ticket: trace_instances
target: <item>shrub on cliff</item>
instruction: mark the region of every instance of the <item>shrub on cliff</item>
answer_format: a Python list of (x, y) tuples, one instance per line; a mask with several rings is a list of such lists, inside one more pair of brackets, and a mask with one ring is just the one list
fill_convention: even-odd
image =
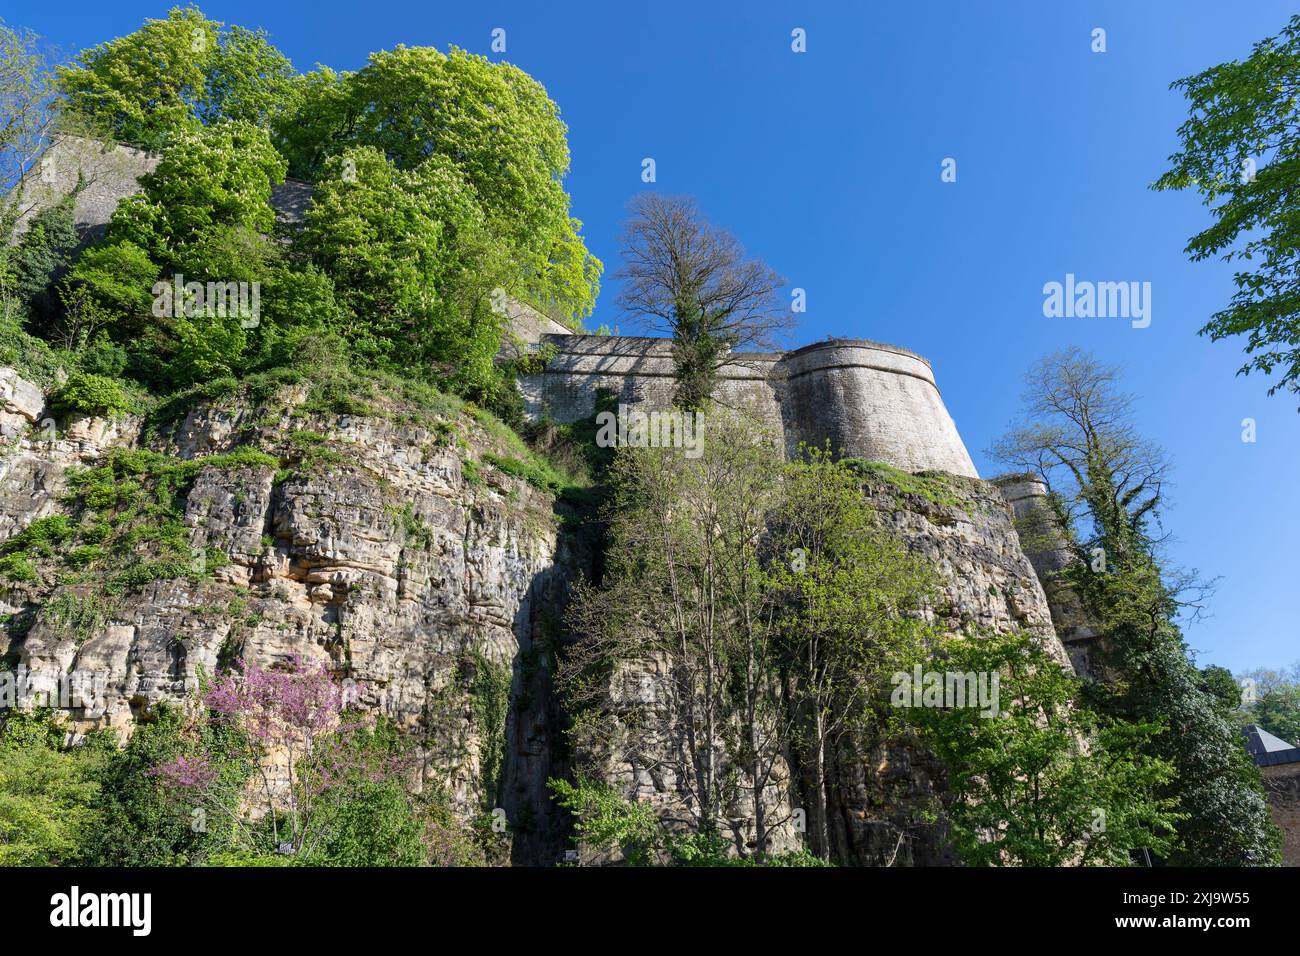
[(50, 396), (50, 407), (56, 414), (63, 415), (75, 412), (103, 416), (115, 416), (131, 411), (133, 404), (118, 382), (104, 376), (83, 372), (75, 372)]

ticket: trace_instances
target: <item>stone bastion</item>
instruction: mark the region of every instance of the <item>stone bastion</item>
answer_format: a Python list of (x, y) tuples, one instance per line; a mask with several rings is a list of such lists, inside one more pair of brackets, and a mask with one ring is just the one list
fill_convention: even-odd
[[(944, 404), (928, 360), (903, 348), (860, 339), (830, 339), (787, 352), (733, 354), (720, 372), (714, 399), (730, 407), (748, 407), (779, 429), (789, 454), (802, 442), (821, 447), (827, 440), (843, 454), (889, 464), (906, 471), (938, 470), (978, 478), (975, 467)], [(621, 404), (645, 406), (645, 410), (669, 408), (674, 386), (671, 340), (660, 338), (570, 334), (538, 329), (537, 348), (548, 357), (544, 370), (520, 378), (528, 416), (535, 419), (546, 417), (565, 424), (593, 414), (598, 390), (610, 390)]]
[[(790, 452), (801, 442), (821, 446), (828, 440), (846, 455), (883, 462), (907, 471), (938, 470), (971, 477), (979, 477), (938, 391), (930, 364), (923, 357), (899, 347), (859, 339), (833, 339), (786, 352), (733, 354), (721, 372), (716, 398), (726, 405), (751, 407), (779, 430)], [(503, 358), (539, 347), (553, 353), (543, 372), (520, 378), (528, 415), (568, 422), (593, 414), (598, 389), (610, 389), (624, 405), (644, 405), (646, 411), (669, 408), (674, 385), (671, 341), (663, 338), (571, 334), (568, 329), (523, 304), (510, 300), (506, 318), (516, 340), (503, 349)], [(62, 135), (54, 140), (11, 196), (20, 205), (19, 233), (36, 213), (76, 190), (74, 219), (84, 242), (98, 237), (120, 200), (139, 190), (139, 179), (157, 167), (158, 156), (124, 145)], [(281, 223), (301, 223), (311, 195), (311, 184), (288, 180), (273, 187), (271, 201)]]

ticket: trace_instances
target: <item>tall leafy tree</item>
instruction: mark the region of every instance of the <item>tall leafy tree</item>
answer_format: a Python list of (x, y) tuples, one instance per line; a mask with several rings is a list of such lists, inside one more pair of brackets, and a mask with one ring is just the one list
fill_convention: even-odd
[(434, 156), (449, 160), (470, 185), (491, 230), (507, 244), (520, 271), (509, 291), (568, 321), (589, 315), (594, 305), (601, 265), (586, 249), (578, 234), (580, 223), (571, 216), (563, 181), (570, 162), (565, 129), (557, 107), (540, 84), (518, 68), (454, 49), (445, 54), (433, 48), (401, 46), (372, 55), (366, 67), (352, 75), (320, 70), (298, 81), (299, 104), (277, 124), (281, 145), (297, 173), (309, 176), (322, 169), (326, 158), (350, 146), (374, 146), (399, 170), (410, 172)]
[(760, 260), (747, 258), (736, 237), (706, 221), (692, 199), (647, 192), (637, 196), (629, 205), (631, 214), (623, 232), (623, 284), (618, 301), (627, 314), (672, 337), (676, 381), (675, 401), (684, 408), (699, 408), (711, 398), (720, 367), (734, 359), (729, 353), (773, 346), (775, 332), (788, 325), (792, 315), (776, 294), (785, 281)]
[(793, 742), (811, 772), (809, 835), (813, 853), (830, 860), (829, 771), (835, 749), (851, 736), (878, 723), (875, 701), (883, 700), (886, 675), (896, 670), (925, 640), (928, 632), (921, 611), (934, 585), (932, 569), (881, 528), (850, 461), (836, 461), (830, 451), (812, 448), (787, 467), (782, 484), (782, 501), (773, 509), (772, 558), (768, 572), (771, 584), (780, 597), (777, 619), (781, 666), (786, 678), (786, 692), (795, 720)]
[(179, 132), (200, 125), (235, 119), (265, 125), (292, 102), (295, 90), (293, 65), (268, 41), (266, 34), (209, 20), (196, 6), (171, 9), (165, 19), (149, 19), (135, 32), (81, 52), (74, 62), (60, 69), (58, 81), (70, 113), (98, 134), (152, 149), (160, 148)]
[(943, 761), (949, 773), (949, 794), (945, 810), (961, 860), (968, 865), (1066, 866), (1071, 865), (1130, 865), (1136, 848), (1169, 853), (1179, 815), (1166, 787), (1176, 771), (1171, 762), (1143, 752), (1162, 727), (1100, 717), (1082, 705), (1079, 682), (1050, 657), (1031, 635), (1016, 633), (944, 641), (927, 670), (999, 676), (999, 713), (991, 716), (974, 707), (918, 707), (907, 710), (929, 748)]
[(124, 200), (116, 209), (107, 229), (106, 241), (130, 240), (145, 250), (163, 268), (183, 268), (193, 250), (220, 230), (243, 229), (266, 235), (274, 230), (275, 214), (270, 202), (272, 186), (284, 179), (286, 165), (276, 152), (266, 131), (244, 121), (226, 121), (208, 128), (184, 130), (171, 140), (155, 171), (141, 179), (142, 192)]
[(1297, 14), (1278, 35), (1258, 42), (1247, 58), (1223, 63), (1174, 82), (1172, 88), (1182, 92), (1188, 102), (1190, 116), (1178, 131), (1181, 149), (1170, 157), (1170, 167), (1153, 186), (1159, 190), (1195, 189), (1211, 212), (1214, 223), (1191, 239), (1185, 250), (1194, 262), (1218, 255), (1239, 267), (1234, 276), (1236, 291), (1227, 307), (1215, 313), (1200, 332), (1215, 341), (1244, 335), (1247, 360), (1238, 373), (1278, 374), (1268, 392), (1300, 392), (1300, 222), (1295, 213), (1295, 193), (1300, 181), (1300, 19)]
[(1278, 836), (1268, 814), (1260, 780), (1222, 706), (1190, 660), (1177, 623), (1180, 613), (1197, 610), (1206, 592), (1195, 576), (1163, 567), (1158, 532), (1168, 466), (1161, 451), (1138, 434), (1131, 417), (1132, 398), (1118, 390), (1119, 373), (1076, 348), (1047, 358), (1026, 377), (1025, 421), (997, 443), (993, 453), (1019, 469), (1037, 474), (1046, 483), (1061, 539), (1074, 549), (1075, 560), (1061, 573), (1080, 597), (1097, 637), (1103, 680), (1090, 687), (1094, 704), (1103, 713), (1140, 724), (1158, 723), (1168, 729), (1145, 746), (1147, 754), (1170, 762), (1177, 772), (1161, 795), (1176, 797), (1182, 818), (1169, 859), (1182, 864), (1244, 865), (1275, 860)]
[(348, 316), (340, 331), (364, 357), (403, 365), (432, 363), (447, 381), (464, 391), (490, 389), (496, 378), (491, 363), (501, 341), (502, 319), (493, 309), (492, 290), (513, 275), (509, 246), (499, 240), (477, 202), (473, 191), (452, 161), (437, 155), (409, 170), (398, 169), (375, 147), (360, 147), (328, 160), (311, 202), (306, 222), (296, 247), (333, 280)]

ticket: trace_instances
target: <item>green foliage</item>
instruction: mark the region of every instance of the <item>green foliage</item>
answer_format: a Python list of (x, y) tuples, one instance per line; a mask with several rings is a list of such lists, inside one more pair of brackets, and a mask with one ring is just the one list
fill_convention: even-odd
[(172, 137), (203, 123), (213, 124), (228, 119), (265, 124), (289, 103), (293, 95), (293, 67), (267, 40), (264, 32), (234, 27), (224, 31), (220, 22), (208, 20), (196, 7), (172, 8), (165, 20), (147, 20), (139, 30), (82, 52), (74, 63), (59, 70), (59, 81), (70, 111), (84, 123), (107, 137), (154, 149), (164, 146)]
[(73, 217), (75, 197), (70, 195), (60, 202), (37, 213), (8, 257), (5, 281), (0, 284), (0, 293), (13, 297), (28, 308), (48, 311), (50, 307), (47, 297), (47, 290), (60, 272), (68, 266), (72, 252), (79, 241)]
[[(121, 323), (129, 329), (138, 329), (145, 323), (151, 304), (150, 289), (159, 269), (145, 251), (130, 240), (124, 240), (91, 247), (82, 254), (70, 271), (60, 291), (64, 312), (62, 338), (68, 348), (84, 349), (95, 332), (104, 327)], [(93, 343), (88, 351), (92, 353), (108, 344), (105, 339), (104, 344)]]
[(466, 665), (473, 670), (470, 687), (476, 726), (480, 741), (479, 763), (482, 792), (488, 808), (495, 806), (504, 765), (506, 726), (512, 680), (512, 669), (489, 658), (475, 650)]
[(28, 715), (12, 710), (0, 715), (0, 834), (0, 866), (45, 866), (64, 865), (78, 861), (78, 838), (96, 818), (97, 787), (90, 748), (72, 752), (63, 747), (64, 732), (45, 714)]
[(111, 602), (92, 593), (80, 594), (68, 591), (61, 591), (39, 610), (39, 620), (52, 628), (58, 633), (69, 636), (79, 646), (96, 633), (106, 622), (114, 606)]
[(0, 299), (0, 362), (14, 367), (26, 378), (45, 388), (54, 385), (58, 371), (74, 366), (75, 360), (72, 356), (52, 346), (43, 339), (30, 334), (23, 328), (21, 313), (15, 300)]
[(92, 571), (108, 595), (137, 591), (155, 580), (185, 577), (198, 581), (226, 559), (216, 552), (196, 553), (190, 542), (190, 530), (184, 521), (183, 498), (201, 469), (279, 468), (279, 458), (245, 446), (226, 454), (184, 461), (144, 449), (114, 450), (102, 466), (69, 472), (70, 502), (77, 510), (79, 518), (74, 541), (98, 550), (68, 550), (64, 560), (85, 571)]
[(0, 547), (0, 553), (26, 552), (30, 551), (43, 556), (50, 556), (53, 552), (53, 546), (60, 544), (73, 534), (73, 527), (67, 515), (55, 514), (33, 520), (26, 528), (7, 539)]
[(283, 180), (286, 170), (264, 130), (244, 121), (228, 120), (207, 128), (186, 130), (171, 139), (155, 171), (142, 179), (142, 192), (122, 201), (111, 219), (106, 239), (110, 242), (129, 240), (142, 249), (163, 269), (181, 269), (194, 265), (190, 278), (232, 280), (244, 276), (203, 274), (203, 244), (212, 242), (214, 232), (224, 229), (270, 234), (276, 221), (270, 202), (271, 186)]
[(18, 582), (33, 582), (39, 580), (39, 575), (34, 564), (23, 554), (8, 554), (0, 557), (0, 575), (8, 580)]
[(551, 779), (546, 781), (555, 801), (575, 817), (575, 834), (581, 842), (600, 851), (618, 850), (631, 865), (649, 865), (656, 861), (656, 852), (662, 840), (658, 822), (650, 804), (628, 800), (607, 784), (581, 779), (575, 784), (562, 779)]
[(507, 475), (525, 480), (540, 490), (554, 494), (567, 484), (566, 479), (545, 461), (534, 457), (526, 461), (510, 457), (485, 454), (482, 459)]
[(975, 674), (990, 689), (993, 674), (999, 675), (997, 715), (977, 706), (914, 706), (906, 711), (921, 732), (922, 742), (946, 764), (952, 793), (945, 809), (958, 851), (966, 865), (1130, 865), (1132, 852), (1143, 847), (1161, 856), (1173, 845), (1176, 800), (1161, 793), (1175, 771), (1169, 762), (1143, 754), (1142, 747), (1160, 732), (1160, 726), (1102, 719), (1079, 704), (1079, 682), (1043, 649), (1033, 634), (985, 635), (947, 641), (922, 668), (933, 673)]
[(1242, 704), (1242, 692), (1230, 670), (1217, 666), (1208, 666), (1200, 671), (1201, 689), (1215, 700), (1222, 714), (1231, 719), (1230, 715)]
[[(281, 251), (269, 237), (276, 219), (270, 204), (271, 186), (283, 179), (285, 167), (264, 130), (242, 120), (224, 120), (212, 126), (181, 131), (171, 138), (155, 171), (142, 179), (142, 192), (121, 201), (111, 219), (103, 245), (92, 250), (71, 277), (66, 301), (70, 327), (108, 325), (112, 335), (133, 350), (132, 371), (138, 378), (169, 386), (183, 386), (242, 371), (251, 336), (231, 298), (249, 302), (265, 281), (277, 285), (274, 300), (279, 312), (297, 318), (303, 304), (295, 295), (297, 272), (280, 264)], [(207, 292), (202, 302), (186, 287), (195, 282)], [(312, 288), (305, 305), (323, 304), (318, 289)], [(151, 304), (140, 292), (151, 285)]]
[[(428, 862), (428, 850), (424, 842), (427, 808), (424, 801), (410, 790), (399, 775), (376, 781), (367, 771), (378, 761), (400, 757), (408, 747), (389, 722), (381, 720), (374, 728), (358, 728), (352, 732), (346, 746), (348, 755), (342, 759), (357, 768), (328, 789), (316, 803), (313, 813), (320, 818), (315, 822), (327, 834), (297, 861), (303, 865), (334, 866), (419, 866)], [(438, 799), (436, 795), (429, 801), (436, 806)]]
[(1300, 15), (1293, 16), (1278, 35), (1258, 42), (1245, 60), (1232, 60), (1175, 81), (1170, 87), (1184, 93), (1190, 114), (1178, 131), (1181, 149), (1170, 158), (1170, 167), (1153, 186), (1157, 190), (1195, 189), (1210, 209), (1213, 223), (1190, 240), (1185, 251), (1194, 262), (1218, 255), (1225, 261), (1240, 264), (1234, 276), (1236, 291), (1227, 307), (1215, 313), (1199, 333), (1214, 341), (1244, 335), (1246, 355), (1251, 356), (1238, 372), (1281, 373), (1268, 390), (1300, 392), (1300, 223), (1293, 214), (1295, 189), (1300, 182), (1300, 85)]
[[(112, 751), (97, 777), (101, 793), (96, 821), (79, 835), (81, 861), (89, 866), (183, 866), (202, 862), (209, 851), (229, 846), (229, 836), (220, 819), (195, 817), (191, 807), (177, 805), (151, 771), (156, 767), (193, 750), (183, 715), (174, 708), (163, 708), (150, 718), (138, 723), (126, 748)], [(242, 779), (247, 769), (222, 764), (222, 769), (236, 780)], [(208, 750), (220, 758), (221, 747), (214, 737), (214, 745)]]
[(1074, 560), (1060, 572), (1059, 581), (1080, 599), (1090, 628), (1095, 632), (1093, 666), (1102, 679), (1085, 687), (1085, 702), (1103, 717), (1140, 726), (1160, 725), (1168, 730), (1139, 744), (1144, 755), (1172, 764), (1175, 774), (1156, 791), (1159, 798), (1175, 798), (1180, 817), (1168, 860), (1177, 865), (1263, 865), (1277, 860), (1279, 835), (1270, 818), (1259, 776), (1222, 704), (1190, 659), (1176, 620), (1182, 608), (1196, 603), (1205, 590), (1190, 573), (1163, 568), (1152, 526), (1160, 514), (1168, 466), (1159, 451), (1140, 437), (1132, 418), (1132, 398), (1118, 390), (1118, 372), (1076, 349), (1050, 356), (1026, 378), (1029, 421), (998, 443), (998, 456), (1022, 469), (1036, 468), (1049, 481), (1048, 513), (1059, 546), (1070, 551)]
[(76, 412), (92, 415), (116, 417), (133, 410), (133, 404), (117, 381), (100, 375), (78, 371), (71, 374), (63, 385), (54, 392), (50, 399), (50, 408), (60, 415)]
[(400, 170), (413, 171), (425, 164), (454, 171), (465, 182), (491, 233), (503, 241), (509, 261), (520, 267), (515, 282), (503, 284), (510, 291), (564, 318), (586, 316), (594, 305), (601, 266), (587, 251), (578, 235), (580, 224), (569, 215), (569, 201), (561, 184), (569, 164), (566, 131), (555, 105), (536, 81), (513, 66), (452, 49), (447, 55), (431, 48), (401, 46), (374, 55), (359, 73), (339, 75), (324, 69), (301, 80), (299, 106), (278, 125), (282, 145), (297, 175), (313, 176), (328, 165), (327, 158), (353, 146), (374, 147)]
[(949, 476), (942, 472), (925, 472), (913, 474), (880, 462), (868, 462), (857, 459), (844, 459), (845, 466), (868, 482), (885, 486), (899, 493), (921, 497), (933, 504), (941, 506), (969, 510), (969, 503), (954, 494)]
[(451, 161), (438, 155), (407, 171), (393, 167), (376, 148), (362, 147), (329, 160), (313, 195), (307, 222), (298, 239), (299, 248), (332, 279), (346, 317), (338, 329), (358, 353), (372, 361), (399, 366), (431, 365), (460, 390), (492, 391), (497, 385), (492, 360), (500, 346), (502, 320), (492, 311), (488, 293), (505, 279), (505, 251), (489, 232), (472, 190)]
[(554, 778), (547, 781), (553, 800), (573, 816), (578, 842), (599, 852), (618, 851), (629, 866), (665, 865), (689, 867), (822, 867), (830, 865), (804, 850), (768, 855), (760, 859), (736, 856), (730, 852), (731, 846), (717, 834), (692, 833), (683, 835), (666, 831), (658, 821), (650, 804), (625, 798), (608, 784), (580, 778), (576, 783)]
[(265, 30), (249, 30), (236, 24), (220, 32), (217, 44), (207, 64), (203, 96), (195, 105), (199, 119), (209, 125), (228, 118), (267, 127), (297, 100), (296, 73), (290, 61), (270, 43)]

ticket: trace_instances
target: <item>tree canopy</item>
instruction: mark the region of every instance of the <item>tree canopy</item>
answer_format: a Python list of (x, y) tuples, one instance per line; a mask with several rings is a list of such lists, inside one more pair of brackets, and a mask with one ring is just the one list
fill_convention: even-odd
[(1184, 93), (1190, 116), (1179, 129), (1180, 150), (1170, 157), (1170, 167), (1153, 185), (1158, 190), (1195, 189), (1211, 212), (1213, 223), (1190, 240), (1185, 250), (1194, 262), (1217, 255), (1239, 267), (1234, 276), (1236, 291), (1228, 305), (1214, 314), (1200, 332), (1215, 341), (1244, 335), (1248, 360), (1238, 373), (1278, 374), (1268, 394), (1283, 390), (1300, 393), (1300, 222), (1293, 197), (1300, 182), (1300, 15), (1295, 15), (1278, 35), (1258, 42), (1247, 59), (1220, 64), (1172, 83), (1172, 88)]

